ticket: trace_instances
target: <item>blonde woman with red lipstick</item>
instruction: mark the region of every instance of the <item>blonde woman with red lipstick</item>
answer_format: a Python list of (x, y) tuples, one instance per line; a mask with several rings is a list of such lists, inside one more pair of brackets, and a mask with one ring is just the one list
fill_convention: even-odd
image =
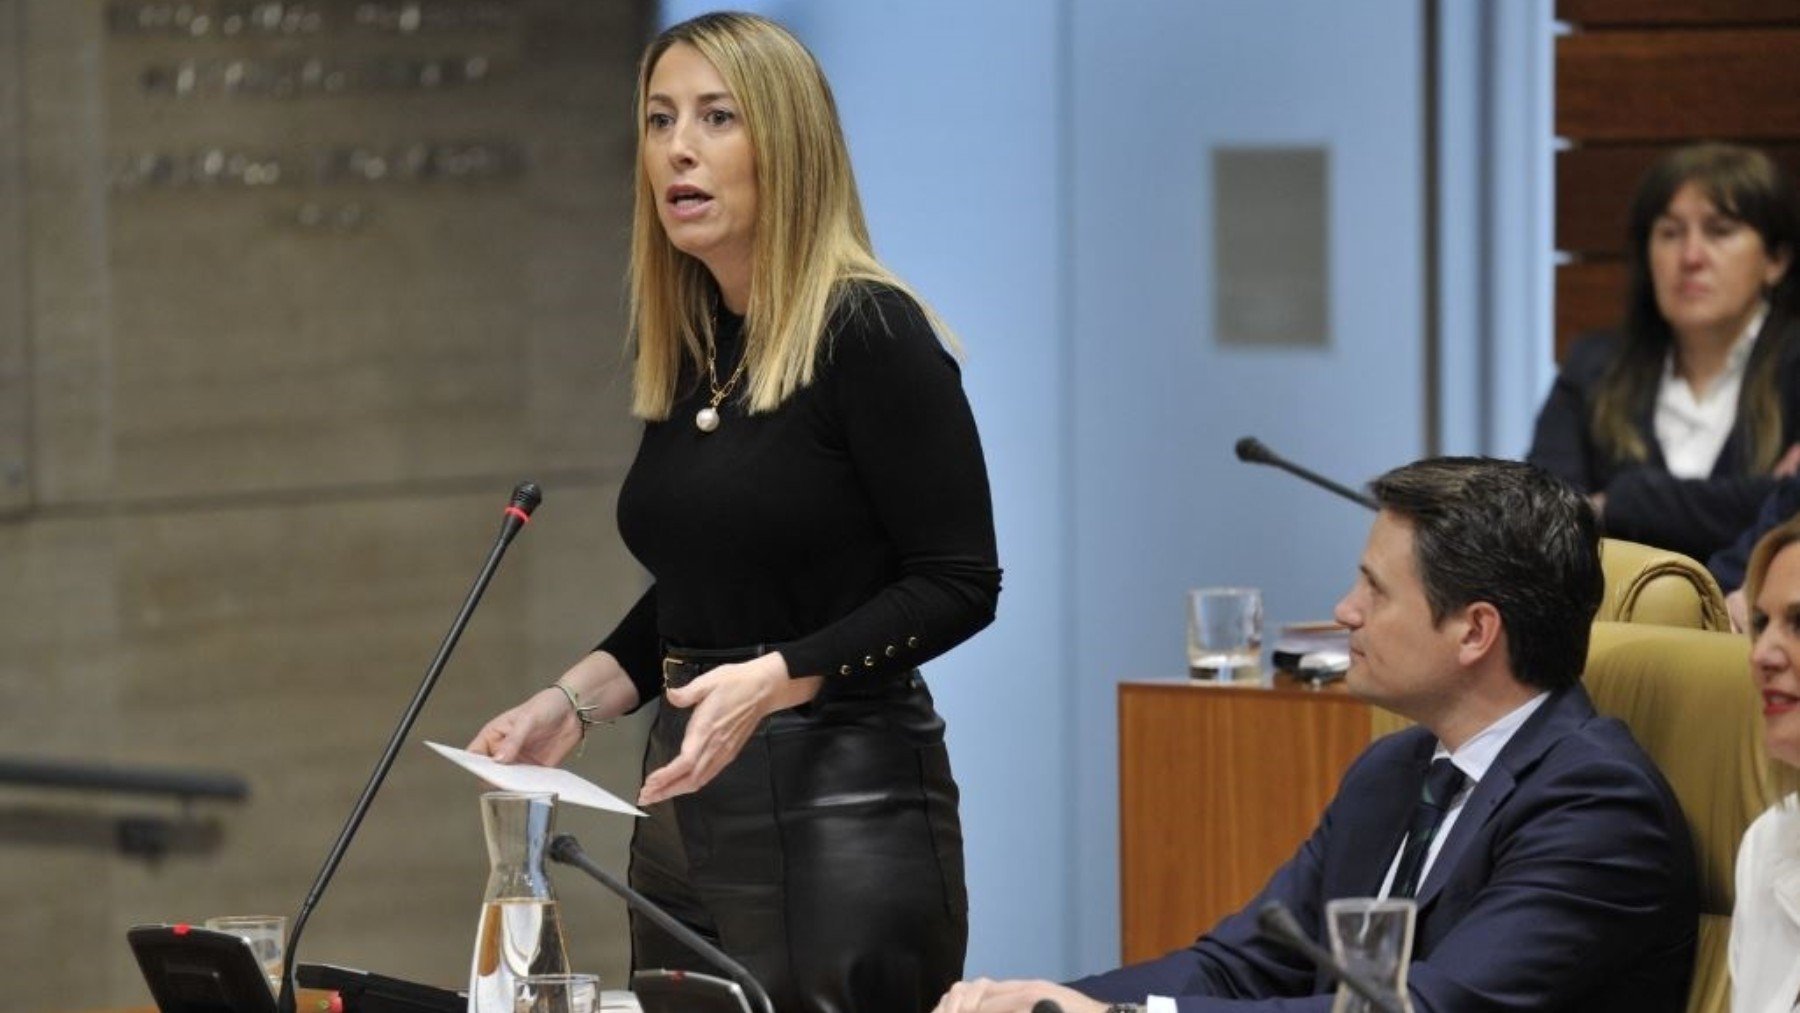
[(1751, 824), (1740, 847), (1736, 868), (1736, 905), (1733, 913), (1729, 960), (1733, 983), (1733, 1013), (1787, 1013), (1800, 1008), (1800, 518), (1772, 530), (1757, 545), (1750, 559), (1747, 588), (1751, 605), (1752, 674), (1763, 701), (1765, 742), (1780, 800)]
[(1752, 148), (1715, 143), (1678, 148), (1658, 160), (1643, 177), (1630, 209), (1628, 230), (1629, 288), (1623, 332), (1588, 337), (1571, 348), (1539, 416), (1528, 458), (1590, 496), (1608, 535), (1670, 549), (1704, 561), (1752, 525), (1777, 479), (1800, 471), (1800, 287), (1790, 268), (1800, 237), (1800, 204), (1790, 181), (1767, 155)]
[[(958, 645), (992, 620), (1000, 583), (985, 462), (947, 330), (873, 254), (832, 94), (814, 57), (778, 24), (750, 14), (709, 14), (669, 27), (648, 46), (638, 80), (639, 141), (631, 277), (635, 361), (633, 413), (646, 421), (640, 447), (618, 497), (619, 531), (654, 583), (617, 626), (552, 685), (487, 723), (470, 747), (505, 762), (561, 763), (593, 724), (661, 698), (647, 746), (630, 869), (631, 884), (755, 973), (782, 1013), (918, 1013), (960, 976), (968, 928), (958, 799), (939, 718), (918, 667)], [(647, 919), (632, 918), (633, 967), (716, 970)]]

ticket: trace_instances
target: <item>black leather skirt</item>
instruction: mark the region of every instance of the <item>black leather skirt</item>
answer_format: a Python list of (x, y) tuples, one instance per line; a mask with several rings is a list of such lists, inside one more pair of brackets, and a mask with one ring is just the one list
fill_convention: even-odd
[[(814, 702), (766, 718), (735, 760), (701, 791), (652, 806), (633, 834), (629, 877), (632, 885), (743, 964), (758, 978), (782, 1013), (915, 1013), (929, 1009), (961, 974), (967, 938), (967, 907), (957, 792), (943, 740), (943, 723), (917, 670), (873, 680), (829, 679)], [(633, 969), (668, 968), (722, 974), (646, 919), (632, 917)], [(662, 706), (651, 731), (644, 764), (646, 774), (677, 756), (690, 711)], [(755, 652), (680, 652), (694, 664), (664, 668), (676, 685), (715, 665), (745, 658)]]

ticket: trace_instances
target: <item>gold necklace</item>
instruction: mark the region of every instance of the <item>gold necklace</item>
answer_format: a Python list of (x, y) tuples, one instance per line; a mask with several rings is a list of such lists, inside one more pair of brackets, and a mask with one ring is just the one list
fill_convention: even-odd
[(718, 383), (715, 362), (715, 347), (709, 344), (706, 361), (708, 381), (710, 392), (709, 404), (698, 411), (695, 416), (695, 425), (703, 433), (710, 433), (717, 429), (721, 420), (718, 408), (730, 394), (744, 374), (748, 360), (747, 349), (730, 377), (723, 386)]

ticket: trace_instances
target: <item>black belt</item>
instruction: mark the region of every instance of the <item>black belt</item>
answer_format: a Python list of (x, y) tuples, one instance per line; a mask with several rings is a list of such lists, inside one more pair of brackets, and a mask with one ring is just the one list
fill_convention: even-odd
[(680, 648), (673, 645), (665, 645), (665, 652), (662, 662), (662, 678), (665, 688), (677, 688), (685, 685), (706, 672), (723, 665), (748, 661), (770, 652), (764, 644), (747, 648), (725, 649), (694, 649)]

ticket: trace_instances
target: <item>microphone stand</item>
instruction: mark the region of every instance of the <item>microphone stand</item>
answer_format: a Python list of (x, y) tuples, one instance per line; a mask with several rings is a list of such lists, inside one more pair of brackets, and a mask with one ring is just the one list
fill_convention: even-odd
[(504, 509), (502, 529), (486, 561), (387, 744), (382, 755), (334, 843), (318, 875), (296, 915), (285, 946), (277, 1006), (278, 1013), (295, 1013), (296, 999), (295, 967), (298, 941), (309, 918), (338, 867), (348, 847), (426, 701), (513, 538), (523, 528), (543, 497), (537, 484), (525, 481), (515, 488), (510, 504)]
[(1343, 983), (1384, 1013), (1409, 1013), (1398, 997), (1360, 973), (1353, 971), (1304, 933), (1291, 911), (1278, 899), (1264, 905), (1257, 913), (1257, 922), (1263, 933), (1299, 952), (1315, 965), (1331, 972)]
[(1237, 441), (1234, 448), (1238, 459), (1247, 463), (1265, 464), (1285, 471), (1309, 483), (1371, 510), (1379, 510), (1378, 504), (1371, 498), (1281, 457), (1255, 437), (1245, 436)]
[(765, 990), (748, 970), (638, 892), (589, 859), (574, 835), (562, 834), (554, 838), (549, 849), (549, 858), (559, 863), (573, 866), (582, 871), (625, 901), (632, 909), (648, 918), (660, 928), (727, 973), (765, 1013), (775, 1013), (775, 1007)]

